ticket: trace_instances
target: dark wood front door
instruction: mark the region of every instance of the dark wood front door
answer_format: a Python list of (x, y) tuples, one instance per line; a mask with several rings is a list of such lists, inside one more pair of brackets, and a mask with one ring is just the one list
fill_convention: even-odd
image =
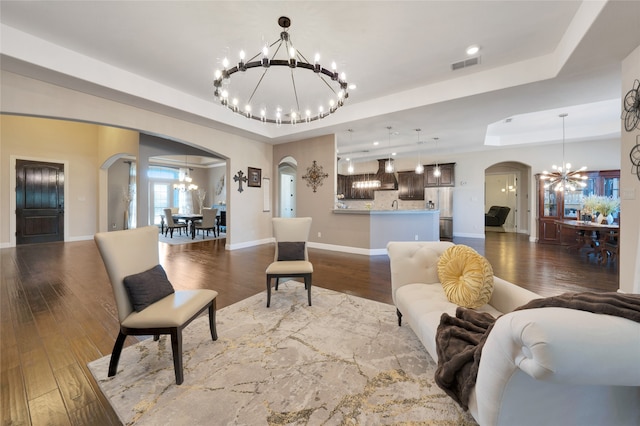
[(63, 164), (30, 161), (24, 160), (17, 160), (16, 165), (16, 244), (23, 244), (64, 241), (64, 168)]

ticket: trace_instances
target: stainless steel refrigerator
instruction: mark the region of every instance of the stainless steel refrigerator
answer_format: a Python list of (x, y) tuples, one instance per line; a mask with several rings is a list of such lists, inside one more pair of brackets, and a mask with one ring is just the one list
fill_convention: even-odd
[(429, 208), (430, 202), (433, 203), (434, 208), (440, 210), (440, 240), (453, 240), (453, 187), (434, 187), (425, 189), (425, 202), (426, 208)]

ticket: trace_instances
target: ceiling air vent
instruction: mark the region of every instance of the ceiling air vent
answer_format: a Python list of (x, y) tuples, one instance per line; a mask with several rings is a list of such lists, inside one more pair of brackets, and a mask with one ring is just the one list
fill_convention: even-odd
[(472, 66), (477, 65), (480, 63), (480, 56), (476, 56), (478, 57), (468, 58), (468, 59), (453, 63), (451, 66), (452, 71), (458, 70), (461, 69)]

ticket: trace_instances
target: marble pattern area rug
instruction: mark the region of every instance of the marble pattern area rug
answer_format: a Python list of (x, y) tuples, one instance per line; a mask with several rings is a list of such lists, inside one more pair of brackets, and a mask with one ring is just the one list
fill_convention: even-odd
[(308, 306), (304, 284), (291, 281), (280, 284), (278, 291), (272, 291), (271, 308), (266, 308), (266, 291), (217, 311), (218, 341), (211, 341), (206, 317), (199, 317), (183, 331), (184, 383), (176, 386), (169, 337), (163, 335), (157, 343), (150, 338), (123, 350), (116, 376), (108, 379), (107, 372), (110, 355), (89, 363), (89, 367), (98, 384), (124, 424), (153, 425), (420, 425), (476, 425), (475, 421), (438, 387), (433, 379), (436, 366), (408, 325), (399, 328), (394, 306), (314, 286), (312, 290), (312, 306)]

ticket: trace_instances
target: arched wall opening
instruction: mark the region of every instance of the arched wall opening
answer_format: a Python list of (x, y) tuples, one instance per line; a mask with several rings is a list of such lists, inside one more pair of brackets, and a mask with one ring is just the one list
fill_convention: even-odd
[(487, 226), (488, 222), (485, 221), (485, 232), (512, 232), (530, 234), (531, 213), (533, 209), (533, 202), (536, 198), (531, 195), (531, 167), (523, 163), (510, 161), (493, 164), (485, 169), (484, 201), (486, 214), (492, 206), (503, 206), (511, 209), (502, 226)]
[(296, 203), (297, 199), (296, 192), (297, 162), (294, 157), (288, 156), (280, 161), (278, 165), (278, 180), (279, 184), (278, 199), (277, 203), (278, 207), (278, 212), (279, 217), (296, 217)]

